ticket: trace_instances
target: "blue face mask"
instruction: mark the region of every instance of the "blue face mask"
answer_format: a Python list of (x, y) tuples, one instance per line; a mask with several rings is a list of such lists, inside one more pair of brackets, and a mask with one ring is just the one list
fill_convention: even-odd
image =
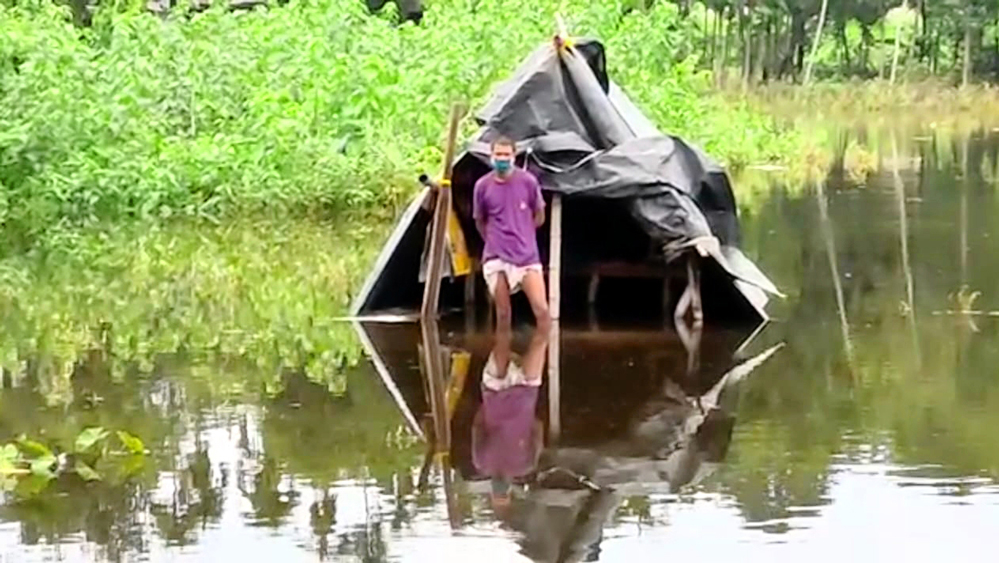
[(511, 169), (512, 165), (512, 161), (507, 159), (494, 159), (492, 162), (494, 168), (498, 173), (503, 174), (507, 173)]

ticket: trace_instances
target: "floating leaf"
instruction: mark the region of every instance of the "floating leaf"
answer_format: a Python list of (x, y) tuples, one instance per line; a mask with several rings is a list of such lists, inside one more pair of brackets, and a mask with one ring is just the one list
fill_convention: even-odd
[(144, 444), (141, 439), (125, 431), (117, 431), (117, 435), (119, 439), (128, 451), (133, 454), (140, 455), (144, 455), (147, 451)]
[(79, 453), (84, 452), (91, 448), (98, 442), (102, 440), (108, 436), (108, 431), (100, 427), (92, 427), (86, 429), (80, 433), (75, 442), (75, 451)]
[(87, 481), (101, 480), (101, 476), (91, 467), (82, 461), (77, 460), (74, 469), (79, 476)]
[(57, 460), (55, 456), (50, 454), (50, 455), (37, 458), (32, 461), (30, 467), (32, 475), (49, 479), (56, 477), (52, 470), (52, 466), (55, 465)]
[(44, 457), (53, 456), (53, 452), (46, 446), (36, 441), (33, 441), (23, 436), (17, 439), (17, 443), (25, 454), (32, 457)]
[(19, 453), (17, 447), (12, 444), (8, 444), (1, 448), (0, 449), (0, 464), (6, 462), (12, 464), (19, 459)]
[(121, 464), (119, 468), (119, 471), (122, 476), (129, 477), (134, 475), (142, 470), (145, 465), (146, 460), (145, 456), (133, 455), (125, 459)]

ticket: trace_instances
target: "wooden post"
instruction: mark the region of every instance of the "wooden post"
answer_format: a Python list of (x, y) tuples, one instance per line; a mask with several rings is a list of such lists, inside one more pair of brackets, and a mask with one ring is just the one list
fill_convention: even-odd
[(560, 317), (560, 298), (562, 234), (562, 202), (560, 194), (554, 194), (552, 200), (550, 225), (549, 285), (549, 307), (552, 319), (557, 321)]
[(453, 161), (459, 124), (463, 110), (459, 104), (453, 104), (451, 110), (444, 155), (442, 180), (436, 187), (437, 196), (431, 226), (430, 249), (428, 259), (427, 277), (421, 311), (421, 319), (437, 318), (440, 290), (443, 272), (442, 271), (448, 216), (451, 205), (451, 195), (450, 184), (453, 168)]
[(549, 444), (557, 441), (560, 435), (560, 308), (562, 229), (562, 204), (561, 195), (555, 194), (552, 199), (550, 226), (549, 285), (549, 307), (552, 320), (549, 338), (548, 379), (549, 396), (548, 400), (549, 410)]
[(432, 319), (421, 323), (421, 333), (423, 360), (426, 387), (433, 420), (434, 436), (436, 449), (435, 453), (449, 452), (450, 444), (450, 428), (447, 413), (443, 360), (438, 327), (436, 321)]

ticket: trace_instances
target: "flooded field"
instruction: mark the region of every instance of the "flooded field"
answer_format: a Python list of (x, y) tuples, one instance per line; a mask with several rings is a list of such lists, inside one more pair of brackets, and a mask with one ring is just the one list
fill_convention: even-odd
[[(999, 360), (998, 223), (999, 131), (950, 142), (930, 134), (876, 140), (881, 156), (864, 182), (839, 174), (806, 187), (773, 185), (742, 211), (743, 248), (789, 297), (770, 306), (774, 321), (762, 327), (715, 328), (682, 337), (654, 322), (567, 314), (559, 336), (560, 377), (552, 381), (544, 364), (553, 344), (521, 325), (509, 341), (496, 340), (477, 323), (447, 317), (432, 331), (413, 324), (357, 324), (352, 331), (369, 356), (335, 388), (288, 370), (278, 380), (253, 362), (201, 362), (182, 356), (159, 359), (151, 370), (135, 370), (98, 351), (78, 363), (64, 388), (29, 364), (21, 372), (5, 371), (0, 389), (0, 443), (21, 436), (66, 441), (81, 425), (127, 430), (143, 440), (150, 454), (126, 479), (109, 475), (89, 483), (64, 475), (36, 492), (21, 484), (0, 499), (0, 561), (442, 561), (656, 561), (678, 556), (709, 561), (983, 559), (999, 546), (990, 528), (999, 518)], [(516, 358), (505, 377), (496, 370), (513, 353)], [(443, 359), (439, 371), (426, 367), (432, 353)]]

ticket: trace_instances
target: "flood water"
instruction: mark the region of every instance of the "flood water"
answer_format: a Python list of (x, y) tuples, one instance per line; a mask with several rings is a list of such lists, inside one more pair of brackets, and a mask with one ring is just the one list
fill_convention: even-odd
[[(0, 503), (0, 561), (497, 561), (655, 561), (679, 557), (702, 560), (988, 560), (999, 544), (992, 530), (999, 517), (999, 331), (999, 280), (997, 169), (999, 132), (966, 139), (898, 138), (899, 158), (884, 150), (882, 167), (860, 186), (837, 174), (805, 189), (776, 185), (742, 216), (743, 248), (788, 296), (769, 305), (775, 320), (761, 329), (708, 329), (693, 342), (655, 325), (600, 320), (562, 325), (560, 375), (554, 383), (543, 366), (552, 345), (522, 326), (508, 343), (452, 318), (429, 332), (414, 324), (364, 324), (356, 328), (373, 357), (347, 375), (346, 393), (341, 395), (290, 372), (275, 389), (250, 364), (195, 365), (167, 358), (150, 373), (117, 380), (100, 354), (78, 367), (67, 389), (53, 389), (27, 372), (5, 375), (0, 391), (0, 443), (21, 434), (58, 439), (81, 424), (127, 429), (142, 438), (152, 454), (140, 473), (128, 480), (61, 481), (34, 495), (4, 494)], [(516, 355), (505, 377), (495, 370), (511, 352)], [(440, 370), (426, 364), (432, 353), (441, 358)], [(70, 400), (49, 402), (54, 393)]]

